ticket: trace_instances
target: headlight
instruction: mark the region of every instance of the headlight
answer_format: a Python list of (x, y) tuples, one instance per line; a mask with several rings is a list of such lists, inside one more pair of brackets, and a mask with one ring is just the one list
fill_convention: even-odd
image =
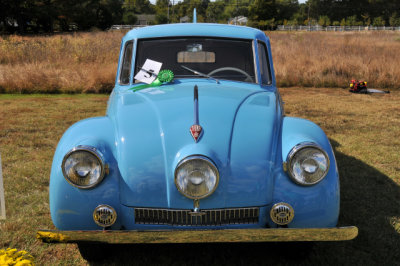
[(84, 189), (91, 188), (95, 186), (103, 180), (106, 170), (104, 163), (102, 154), (98, 150), (93, 147), (89, 146), (77, 146), (65, 155), (62, 164), (62, 168), (63, 174), (67, 181), (74, 186), (80, 188)]
[(203, 156), (190, 156), (180, 162), (177, 167), (175, 171), (175, 183), (178, 190), (185, 196), (192, 199), (201, 199), (206, 197), (210, 195), (214, 192), (218, 185), (219, 179), (219, 173), (216, 167), (212, 161), (207, 158)]
[(313, 185), (319, 182), (327, 175), (329, 168), (329, 158), (325, 151), (320, 147), (316, 144), (311, 142), (305, 142), (295, 146), (288, 155), (287, 162), (288, 171), (290, 176), (295, 183), (302, 185)]

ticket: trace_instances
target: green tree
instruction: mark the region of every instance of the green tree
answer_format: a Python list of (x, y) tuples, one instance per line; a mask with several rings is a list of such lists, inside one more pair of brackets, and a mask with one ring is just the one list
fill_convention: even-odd
[(133, 25), (136, 23), (138, 18), (137, 17), (134, 12), (130, 11), (124, 11), (123, 15), (123, 19), (122, 20), (124, 24)]
[(10, 9), (6, 10), (7, 15), (7, 20), (11, 22), (13, 24), (17, 23), (18, 27), (18, 31), (19, 33), (23, 33), (27, 31), (28, 26), (35, 16), (34, 12), (35, 8), (35, 2), (32, 0), (19, 0), (11, 1), (7, 0), (5, 1), (9, 3), (3, 3)]
[(363, 25), (369, 26), (371, 23), (371, 19), (368, 13), (363, 14), (361, 16), (363, 21)]
[(156, 11), (156, 24), (165, 24), (169, 22), (168, 13), (169, 4), (169, 0), (157, 0), (156, 3), (155, 9)]
[(290, 20), (299, 8), (299, 5), (298, 0), (276, 0), (276, 14), (275, 18), (278, 22), (282, 22), (285, 20)]
[(330, 26), (331, 24), (331, 22), (328, 16), (324, 15), (325, 16), (320, 16), (318, 22), (319, 25), (322, 26)]
[(18, 25), (18, 32), (23, 33), (27, 31), (34, 32), (52, 32), (55, 26), (59, 30), (69, 30), (71, 24), (75, 24), (79, 29), (86, 30), (92, 27), (96, 27), (104, 29), (115, 23), (120, 22), (122, 17), (122, 4), (121, 0), (1, 0), (0, 5), (0, 21), (2, 21), (7, 31), (12, 32), (14, 23)]
[[(197, 16), (197, 22), (207, 22), (209, 17), (213, 21), (215, 18), (218, 22), (221, 17), (214, 12), (208, 8), (210, 1), (208, 0), (184, 0), (173, 6), (173, 16), (170, 16), (170, 21), (175, 22), (179, 22), (179, 19), (183, 17), (188, 16), (191, 22), (193, 19), (193, 9), (196, 8)], [(221, 2), (225, 5), (224, 1), (218, 0), (214, 3)], [(215, 4), (218, 8), (217, 10), (221, 10), (218, 6), (218, 4)], [(172, 5), (171, 8), (172, 10)]]
[(380, 16), (379, 17), (375, 17), (373, 21), (373, 26), (385, 26), (385, 22), (386, 23), (384, 19)]
[(400, 17), (398, 17), (397, 12), (394, 12), (389, 19), (389, 25), (393, 27), (397, 27), (400, 26)]
[(76, 24), (79, 30), (88, 30), (94, 27), (102, 29), (105, 29), (109, 27), (113, 24), (120, 24), (122, 21), (122, 2), (119, 0), (84, 0), (86, 1), (78, 0), (56, 0), (58, 11), (58, 21), (62, 30), (67, 31), (71, 24)]
[(355, 15), (351, 16), (346, 18), (346, 26), (358, 26), (359, 24), (359, 22), (357, 20), (357, 16)]
[(154, 14), (155, 12), (154, 6), (151, 4), (149, 0), (125, 0), (123, 4), (124, 13), (127, 12), (127, 13), (132, 12), (135, 14)]
[[(252, 20), (257, 21), (266, 21), (271, 19), (275, 17), (277, 13), (276, 6), (276, 1), (274, 0), (254, 0), (254, 2), (250, 5), (249, 12)], [(266, 22), (260, 22), (263, 26), (269, 24)]]
[(296, 21), (296, 24), (294, 25), (300, 25), (304, 23), (304, 21), (308, 19), (308, 5), (304, 4), (299, 4), (299, 6), (294, 14), (293, 14), (291, 19)]
[(226, 22), (228, 18), (224, 17), (223, 14), (225, 9), (225, 5), (223, 1), (217, 1), (213, 2), (210, 2), (206, 10), (206, 22), (214, 22), (212, 23), (221, 22)]

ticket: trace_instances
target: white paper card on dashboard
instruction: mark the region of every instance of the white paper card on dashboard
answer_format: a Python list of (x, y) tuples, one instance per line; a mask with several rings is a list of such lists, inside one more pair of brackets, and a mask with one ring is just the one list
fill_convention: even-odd
[(161, 68), (162, 64), (162, 63), (150, 59), (146, 59), (146, 60), (140, 71), (136, 74), (135, 79), (145, 83), (147, 84), (151, 84), (156, 78)]

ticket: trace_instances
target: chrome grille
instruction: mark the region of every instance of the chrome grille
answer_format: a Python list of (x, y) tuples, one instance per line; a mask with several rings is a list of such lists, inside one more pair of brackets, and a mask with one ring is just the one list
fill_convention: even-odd
[(258, 206), (253, 208), (245, 208), (223, 209), (203, 210), (199, 211), (201, 215), (195, 214), (190, 210), (155, 209), (149, 208), (135, 208), (134, 212), (135, 216), (135, 224), (152, 224), (165, 225), (188, 226), (214, 226), (236, 224), (257, 224), (259, 220), (259, 210)]

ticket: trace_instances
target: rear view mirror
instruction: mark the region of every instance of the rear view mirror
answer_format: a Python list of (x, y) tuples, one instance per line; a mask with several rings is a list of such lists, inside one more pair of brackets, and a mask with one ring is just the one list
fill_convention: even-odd
[(198, 52), (191, 52), (181, 51), (183, 52), (178, 52), (177, 58), (177, 62), (180, 63), (215, 63), (215, 53), (213, 52), (206, 52), (202, 51)]

